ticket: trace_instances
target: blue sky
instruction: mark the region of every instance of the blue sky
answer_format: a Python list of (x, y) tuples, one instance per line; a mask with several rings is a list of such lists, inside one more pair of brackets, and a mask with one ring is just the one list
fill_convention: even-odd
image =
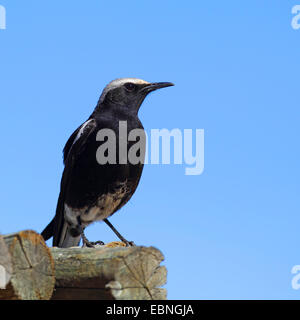
[[(1, 112), (0, 203), (1, 221), (0, 232), (4, 234), (25, 229), (33, 229), (40, 232), (54, 215), (62, 170), (62, 149), (68, 137), (91, 113), (103, 88), (110, 80), (120, 77), (136, 77), (151, 81), (173, 81), (177, 86), (151, 94), (140, 109), (140, 117), (146, 129), (158, 128), (205, 129), (205, 169), (201, 176), (188, 176), (184, 175), (185, 165), (147, 165), (136, 193), (128, 204), (111, 218), (111, 222), (130, 240), (134, 240), (137, 244), (157, 247), (164, 253), (168, 274), (168, 299), (300, 299), (300, 291), (293, 290), (291, 268), (300, 263), (299, 157), (299, 120), (300, 31), (291, 28), (292, 8), (298, 1), (253, 0), (242, 4), (238, 1), (112, 1), (32, 1), (0, 0), (7, 10), (7, 30), (0, 30), (0, 100)], [(117, 239), (104, 223), (95, 223), (87, 229), (87, 236), (94, 240), (112, 241)]]

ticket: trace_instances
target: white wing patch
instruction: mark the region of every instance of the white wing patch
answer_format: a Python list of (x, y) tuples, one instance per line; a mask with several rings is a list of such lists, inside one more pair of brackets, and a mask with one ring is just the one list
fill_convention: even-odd
[(76, 142), (79, 138), (80, 138), (83, 133), (86, 126), (92, 121), (93, 121), (95, 120), (91, 119), (87, 121), (81, 126), (81, 127), (76, 137), (73, 142), (72, 147)]

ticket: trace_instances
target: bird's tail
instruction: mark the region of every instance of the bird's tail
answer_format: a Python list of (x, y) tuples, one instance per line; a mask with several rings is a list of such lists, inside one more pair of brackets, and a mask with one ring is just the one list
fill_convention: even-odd
[(65, 214), (64, 197), (62, 192), (60, 192), (60, 194), (57, 205), (54, 225), (53, 240), (53, 246), (61, 247), (65, 248), (67, 247), (78, 246), (80, 241), (81, 235), (79, 231), (74, 229), (69, 225), (65, 219)]
[(69, 226), (69, 224), (65, 221), (64, 220), (61, 231), (58, 237), (58, 239), (54, 239), (58, 242), (52, 245), (56, 246), (55, 245), (59, 247), (65, 248), (69, 247), (78, 246), (81, 238), (81, 234), (77, 232), (74, 234), (75, 229)]
[[(75, 246), (78, 246), (80, 241), (81, 235), (75, 235), (74, 237), (74, 230), (70, 228), (70, 226), (64, 220), (63, 223), (61, 230), (53, 240), (53, 246), (63, 247), (63, 248)], [(45, 241), (46, 241), (54, 235), (55, 219), (54, 217), (52, 220), (41, 233)]]
[(55, 216), (52, 220), (41, 233), (41, 234), (45, 241), (46, 241), (51, 238), (54, 234), (55, 218)]
[(80, 241), (81, 236), (80, 231), (71, 227), (66, 221), (64, 215), (64, 198), (62, 192), (61, 192), (58, 200), (55, 217), (52, 220), (41, 233), (45, 241), (53, 236), (53, 246), (66, 248), (67, 247), (78, 246)]

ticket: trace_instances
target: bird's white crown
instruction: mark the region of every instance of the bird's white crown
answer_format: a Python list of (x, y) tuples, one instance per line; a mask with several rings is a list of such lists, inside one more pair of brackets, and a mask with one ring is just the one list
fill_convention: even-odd
[(100, 103), (103, 102), (106, 95), (109, 91), (115, 88), (120, 87), (126, 83), (129, 82), (136, 84), (148, 84), (150, 83), (146, 81), (141, 79), (135, 78), (119, 78), (112, 81), (108, 84), (107, 84), (102, 93), (100, 97)]

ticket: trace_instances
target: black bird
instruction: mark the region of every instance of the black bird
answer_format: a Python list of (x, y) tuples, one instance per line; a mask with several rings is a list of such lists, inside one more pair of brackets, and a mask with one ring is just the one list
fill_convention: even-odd
[[(119, 159), (119, 121), (127, 121), (127, 133), (134, 129), (144, 129), (138, 117), (139, 108), (147, 95), (154, 90), (174, 85), (169, 82), (150, 83), (143, 80), (132, 78), (115, 79), (106, 86), (101, 95), (96, 107), (88, 120), (75, 130), (68, 140), (63, 151), (64, 166), (55, 217), (41, 233), (46, 241), (53, 236), (53, 246), (64, 247), (78, 246), (81, 238), (84, 244), (92, 247), (94, 243), (88, 241), (84, 234), (84, 229), (93, 222), (103, 220), (127, 246), (133, 244), (120, 235), (107, 219), (128, 202), (135, 191), (139, 182), (143, 168), (143, 162), (135, 164)], [(100, 164), (96, 157), (97, 150), (105, 141), (96, 141), (97, 133), (102, 129), (111, 129), (115, 134), (117, 143), (116, 150), (117, 163)], [(129, 149), (134, 142), (126, 142), (125, 148)]]

